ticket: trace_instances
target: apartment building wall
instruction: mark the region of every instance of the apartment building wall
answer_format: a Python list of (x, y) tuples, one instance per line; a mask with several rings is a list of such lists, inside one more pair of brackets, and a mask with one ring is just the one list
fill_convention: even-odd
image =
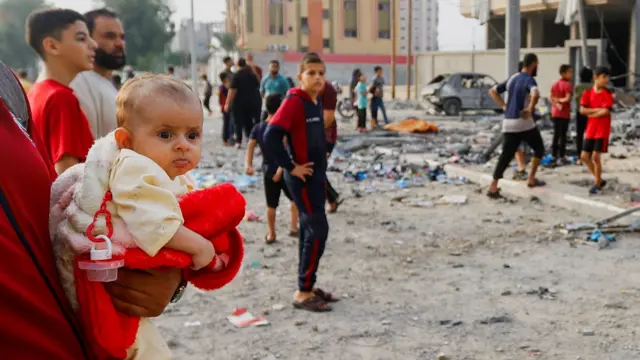
[[(324, 53), (386, 55), (391, 53), (391, 0), (301, 0), (297, 1), (279, 0), (227, 0), (227, 31), (238, 33), (238, 44), (241, 48), (252, 51), (274, 50), (273, 45), (279, 45), (280, 50), (297, 52), (314, 51)], [(396, 12), (400, 7), (400, 1), (396, 1)], [(426, 0), (434, 3), (438, 0)], [(396, 48), (399, 52), (399, 43)]]
[[(438, 33), (438, 5), (437, 0), (412, 0), (412, 45), (414, 53), (419, 52), (436, 51), (438, 47), (437, 37)], [(408, 0), (399, 0), (399, 37), (400, 46), (399, 51), (403, 54), (407, 54), (408, 26)]]

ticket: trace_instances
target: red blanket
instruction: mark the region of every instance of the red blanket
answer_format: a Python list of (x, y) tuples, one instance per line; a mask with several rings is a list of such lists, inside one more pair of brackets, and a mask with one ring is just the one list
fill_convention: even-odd
[[(217, 256), (209, 266), (197, 271), (191, 270), (191, 256), (175, 250), (163, 249), (155, 256), (151, 257), (138, 248), (129, 249), (124, 253), (125, 267), (137, 269), (147, 269), (163, 267), (173, 267), (182, 268), (184, 279), (200, 289), (207, 290), (219, 289), (231, 281), (236, 275), (241, 267), (244, 251), (242, 236), (236, 228), (243, 218), (246, 204), (244, 197), (230, 184), (223, 184), (206, 189), (193, 191), (180, 198), (179, 202), (185, 221), (184, 226), (211, 240), (218, 254), (224, 253), (230, 258), (223, 271), (212, 272)], [(134, 343), (140, 318), (130, 317), (117, 312), (101, 282), (92, 282), (87, 280), (86, 272), (79, 269), (76, 261), (75, 270), (76, 286), (79, 308), (79, 316), (91, 349), (98, 360), (105, 360), (114, 358), (121, 359), (125, 358), (127, 349)]]

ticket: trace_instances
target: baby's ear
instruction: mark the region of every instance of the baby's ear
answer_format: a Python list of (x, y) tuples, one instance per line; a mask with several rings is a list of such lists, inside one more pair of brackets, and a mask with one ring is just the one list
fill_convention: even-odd
[(131, 133), (126, 129), (122, 127), (120, 127), (115, 130), (115, 139), (117, 144), (120, 149), (124, 149), (125, 148), (130, 149), (131, 147)]

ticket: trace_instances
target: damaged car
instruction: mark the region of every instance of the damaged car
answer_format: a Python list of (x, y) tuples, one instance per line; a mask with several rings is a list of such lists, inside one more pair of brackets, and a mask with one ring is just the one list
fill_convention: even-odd
[(449, 74), (441, 74), (432, 79), (421, 91), (421, 99), (427, 102), (438, 111), (452, 116), (460, 114), (461, 111), (470, 110), (492, 110), (499, 114), (503, 111), (493, 100), (489, 94), (489, 89), (498, 83), (490, 76), (485, 74), (470, 72), (461, 72)]

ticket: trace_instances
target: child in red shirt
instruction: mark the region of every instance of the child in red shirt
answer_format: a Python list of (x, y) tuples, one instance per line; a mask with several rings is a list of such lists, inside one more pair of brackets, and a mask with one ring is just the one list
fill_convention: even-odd
[(27, 19), (27, 41), (44, 61), (44, 79), (34, 85), (28, 95), (31, 106), (33, 122), (44, 141), (48, 155), (58, 174), (78, 163), (83, 162), (94, 139), (87, 120), (72, 89), (68, 86), (78, 73), (93, 69), (96, 44), (90, 36), (83, 15), (72, 10), (62, 9), (44, 9), (32, 12)]
[(602, 170), (601, 153), (606, 153), (608, 149), (608, 143), (611, 130), (611, 117), (610, 112), (613, 105), (613, 96), (607, 88), (610, 72), (608, 68), (603, 66), (599, 66), (594, 71), (594, 87), (583, 92), (580, 104), (580, 113), (588, 117), (587, 127), (585, 133), (583, 150), (581, 154), (581, 158), (583, 162), (594, 176), (595, 180), (594, 186), (590, 190), (590, 194), (598, 194), (606, 185), (606, 181), (602, 179)]
[(554, 131), (552, 143), (552, 155), (554, 162), (560, 165), (564, 165), (568, 163), (565, 157), (566, 144), (568, 127), (570, 122), (571, 114), (571, 108), (572, 86), (570, 82), (573, 75), (571, 65), (564, 64), (560, 66), (559, 71), (561, 78), (552, 85), (549, 98), (552, 104), (552, 120), (554, 124)]

